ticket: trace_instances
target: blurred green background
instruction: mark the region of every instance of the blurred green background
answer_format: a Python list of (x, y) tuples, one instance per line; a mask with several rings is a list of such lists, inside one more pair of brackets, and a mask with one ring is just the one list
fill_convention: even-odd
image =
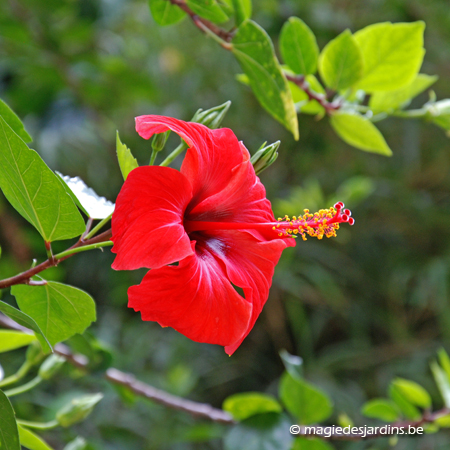
[[(344, 201), (357, 221), (354, 227), (342, 227), (337, 238), (319, 242), (311, 239), (285, 251), (277, 268), (268, 303), (253, 331), (230, 359), (220, 347), (194, 343), (171, 329), (140, 321), (140, 315), (127, 308), (127, 287), (139, 283), (145, 271), (115, 272), (110, 267), (113, 258), (109, 251), (77, 255), (47, 275), (48, 279), (63, 280), (92, 294), (98, 304), (98, 321), (89, 331), (105, 346), (104, 357), (90, 375), (69, 371), (52, 384), (24, 396), (14, 403), (19, 417), (46, 420), (64, 400), (81, 392), (105, 391), (106, 396), (89, 419), (72, 429), (48, 433), (44, 437), (58, 449), (78, 433), (88, 439), (94, 449), (220, 449), (223, 428), (132, 397), (125, 399), (101, 378), (101, 369), (111, 357), (113, 365), (167, 391), (220, 407), (224, 398), (233, 393), (252, 390), (276, 393), (277, 381), (284, 368), (277, 353), (283, 348), (304, 358), (305, 377), (320, 386), (334, 399), (335, 414), (329, 423), (336, 423), (339, 413), (346, 412), (358, 425), (368, 423), (358, 412), (364, 400), (385, 395), (390, 380), (396, 376), (414, 379), (436, 396), (435, 408), (441, 407), (428, 365), (441, 345), (450, 350), (450, 306), (448, 300), (450, 273), (450, 145), (443, 131), (425, 123), (392, 118), (378, 124), (395, 155), (391, 158), (372, 155), (351, 148), (338, 138), (327, 123), (308, 116), (299, 116), (301, 141), (295, 142), (286, 130), (261, 109), (250, 90), (234, 79), (240, 70), (232, 55), (201, 34), (188, 20), (163, 29), (154, 23), (145, 0), (4, 0), (0, 2), (0, 96), (21, 116), (34, 140), (33, 145), (50, 167), (70, 176), (80, 176), (100, 194), (114, 201), (123, 181), (115, 157), (115, 130), (143, 165), (148, 163), (151, 148), (134, 132), (134, 117), (143, 114), (161, 114), (189, 120), (198, 108), (209, 108), (231, 99), (232, 106), (222, 125), (231, 128), (253, 153), (265, 141), (282, 140), (279, 160), (261, 176), (277, 216), (330, 206), (336, 200)], [(375, 22), (424, 20), (426, 54), (422, 72), (441, 77), (434, 87), (439, 98), (450, 98), (450, 9), (447, 0), (286, 1), (255, 0), (254, 17), (276, 41), (283, 22), (292, 14), (301, 17), (314, 31), (321, 47), (347, 27), (354, 31)], [(1, 279), (27, 268), (34, 257), (45, 259), (45, 250), (37, 233), (0, 198)], [(401, 439), (396, 449), (448, 449), (449, 433), (443, 432), (418, 439)], [(352, 450), (389, 448), (384, 440), (374, 442), (340, 443), (335, 447)], [(3, 367), (18, 368), (24, 352), (16, 351), (0, 356)], [(71, 340), (74, 348), (82, 349), (87, 337)], [(427, 98), (425, 93), (417, 101), (420, 106)], [(169, 150), (178, 143), (169, 140)]]

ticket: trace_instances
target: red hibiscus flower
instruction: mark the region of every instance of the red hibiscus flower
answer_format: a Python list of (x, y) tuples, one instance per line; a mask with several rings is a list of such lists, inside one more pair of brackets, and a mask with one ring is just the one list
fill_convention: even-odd
[[(180, 171), (168, 167), (145, 166), (134, 169), (129, 175), (118, 196), (112, 220), (113, 251), (116, 257), (112, 267), (118, 270), (127, 270), (145, 267), (151, 269), (145, 276), (140, 285), (128, 289), (129, 307), (141, 312), (142, 320), (157, 321), (162, 327), (170, 326), (194, 341), (223, 345), (230, 356), (251, 330), (267, 299), (275, 267), (283, 250), (296, 244), (292, 234), (317, 236), (334, 235), (339, 222), (352, 222), (349, 211), (338, 204), (331, 210), (323, 210), (315, 215), (307, 213), (302, 218), (276, 222), (264, 189), (251, 164), (248, 151), (230, 129), (211, 130), (202, 125), (159, 116), (148, 115), (136, 118), (136, 130), (143, 138), (148, 139), (154, 134), (171, 130), (178, 134), (189, 146)], [(245, 296), (240, 295), (234, 286), (241, 288)]]

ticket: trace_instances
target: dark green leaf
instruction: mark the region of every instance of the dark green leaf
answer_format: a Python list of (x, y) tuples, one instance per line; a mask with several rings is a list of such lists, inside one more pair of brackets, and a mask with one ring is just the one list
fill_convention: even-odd
[(298, 139), (298, 122), (292, 95), (274, 52), (272, 41), (265, 31), (253, 21), (246, 21), (241, 24), (232, 42), (232, 50), (249, 80), (255, 94), (262, 106), (280, 122)]
[(412, 23), (399, 23), (393, 24), (388, 22), (371, 25), (355, 33), (354, 37), (363, 54), (364, 66), (364, 74), (357, 87), (368, 92), (388, 91), (400, 88), (411, 83), (419, 71), (421, 66), (424, 54), (423, 44), (424, 22), (420, 21)]
[(44, 440), (34, 433), (18, 424), (19, 437), (21, 445), (26, 448), (30, 450), (53, 450)]
[(95, 304), (92, 298), (85, 292), (74, 287), (51, 281), (43, 286), (39, 286), (17, 285), (12, 287), (11, 291), (22, 311), (34, 318), (52, 345), (65, 340), (77, 333), (83, 333), (86, 328), (96, 319)]
[(369, 106), (375, 111), (384, 111), (388, 112), (408, 105), (411, 100), (432, 85), (439, 78), (436, 76), (432, 76), (424, 74), (418, 74), (414, 80), (409, 84), (403, 87), (393, 91), (383, 92), (377, 92), (372, 95), (369, 102)]
[(187, 0), (187, 4), (193, 12), (202, 17), (210, 21), (217, 23), (221, 23), (228, 20), (228, 16), (220, 6), (217, 0)]
[(252, 1), (250, 0), (232, 0), (233, 8), (234, 8), (236, 25), (238, 26), (243, 22), (246, 20), (251, 18), (252, 12)]
[(294, 444), (291, 450), (333, 450), (334, 448), (332, 445), (318, 438), (311, 438), (299, 437), (295, 439)]
[(280, 48), (283, 60), (295, 73), (306, 75), (315, 73), (317, 69), (319, 50), (314, 34), (308, 26), (300, 19), (296, 17), (291, 17), (283, 26), (280, 37)]
[(402, 415), (409, 419), (414, 420), (418, 420), (421, 416), (420, 411), (410, 402), (405, 397), (399, 388), (392, 383), (390, 384), (389, 391), (389, 395), (402, 412)]
[(392, 385), (411, 403), (417, 406), (424, 408), (429, 408), (431, 405), (431, 398), (427, 391), (423, 387), (416, 383), (412, 381), (400, 378), (397, 378), (392, 381)]
[(135, 168), (139, 166), (136, 159), (133, 156), (130, 150), (126, 145), (121, 142), (118, 131), (116, 133), (116, 148), (117, 156), (122, 175), (125, 181), (130, 172)]
[(375, 399), (368, 402), (363, 405), (361, 413), (367, 417), (379, 419), (388, 422), (393, 422), (399, 418), (399, 413), (398, 409), (395, 404), (391, 400), (385, 399)]
[(357, 113), (345, 112), (340, 112), (334, 114), (331, 118), (331, 125), (339, 136), (347, 143), (359, 149), (370, 152), (377, 153), (387, 156), (391, 156), (392, 152), (386, 142), (382, 135), (372, 122), (365, 117)]
[(293, 378), (297, 378), (302, 379), (303, 377), (303, 361), (301, 357), (294, 355), (292, 355), (283, 348), (279, 353), (286, 370)]
[(283, 374), (280, 382), (279, 393), (281, 399), (287, 410), (297, 418), (300, 424), (306, 425), (322, 421), (328, 418), (332, 412), (332, 405), (331, 401), (326, 394), (314, 386), (304, 380), (293, 377), (287, 372)]
[(20, 445), (19, 440), (18, 429), (13, 408), (7, 396), (0, 389), (0, 450), (20, 450)]
[(5, 330), (0, 330), (0, 353), (5, 352), (26, 346), (37, 339), (34, 334), (27, 334), (19, 331)]
[(25, 129), (23, 124), (19, 118), (12, 110), (7, 104), (0, 99), (0, 115), (17, 135), (23, 140), (27, 143), (32, 141), (31, 137)]
[(5, 196), (19, 213), (26, 219), (35, 226), (45, 241), (49, 242), (78, 236), (84, 232), (85, 226), (83, 219), (72, 199), (66, 192), (60, 180), (46, 165), (37, 153), (26, 145), (23, 141), (8, 125), (4, 120), (0, 118), (0, 177), (0, 186)]
[(4, 302), (0, 301), (0, 311), (16, 322), (20, 325), (32, 330), (36, 333), (42, 346), (45, 351), (52, 351), (52, 348), (46, 337), (35, 320), (23, 312), (15, 308)]
[(224, 446), (225, 450), (241, 450), (245, 447), (245, 450), (290, 450), (293, 440), (293, 438), (289, 431), (290, 423), (287, 418), (282, 415), (274, 413), (267, 413), (254, 416), (233, 427), (226, 435), (224, 441)]
[(156, 23), (162, 26), (170, 25), (178, 22), (183, 19), (187, 15), (184, 11), (177, 6), (173, 5), (170, 1), (166, 0), (149, 0), (149, 5), (151, 13)]
[(241, 421), (257, 414), (272, 412), (281, 412), (282, 408), (276, 399), (268, 395), (256, 392), (248, 392), (244, 393), (234, 394), (226, 399), (223, 404), (223, 409), (228, 412), (237, 420)]

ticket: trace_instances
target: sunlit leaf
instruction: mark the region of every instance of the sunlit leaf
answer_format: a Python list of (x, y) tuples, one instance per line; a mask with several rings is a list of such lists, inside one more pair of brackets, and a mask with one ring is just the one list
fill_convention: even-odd
[(37, 339), (34, 334), (27, 334), (19, 331), (7, 330), (0, 330), (0, 353), (5, 352), (26, 346)]
[(417, 406), (424, 408), (429, 408), (431, 405), (431, 398), (427, 391), (421, 386), (413, 381), (400, 378), (397, 378), (392, 381), (392, 385), (397, 388), (406, 399), (411, 403)]
[(19, 450), (21, 449), (19, 441), (18, 429), (13, 408), (7, 396), (0, 389), (0, 449), (5, 450)]
[(232, 395), (225, 400), (223, 404), (223, 409), (228, 412), (237, 420), (241, 421), (257, 414), (272, 412), (281, 412), (282, 408), (276, 399), (271, 396), (257, 392), (246, 392)]
[(444, 400), (444, 402), (447, 408), (450, 408), (450, 380), (447, 374), (436, 362), (431, 362), (431, 369), (435, 380), (441, 394)]
[(18, 427), (20, 442), (22, 446), (30, 450), (53, 450), (45, 441), (33, 432), (26, 428), (25, 428), (19, 424)]
[(409, 419), (414, 420), (418, 420), (421, 416), (420, 412), (404, 395), (400, 388), (393, 383), (391, 383), (389, 387), (389, 395), (402, 412), (402, 415)]
[(246, 21), (241, 24), (232, 42), (232, 50), (249, 80), (251, 86), (257, 98), (264, 108), (280, 122), (298, 139), (298, 122), (292, 95), (274, 52), (272, 41), (265, 31), (253, 21)]
[(234, 8), (236, 25), (238, 26), (243, 22), (246, 20), (251, 18), (252, 12), (252, 1), (250, 0), (232, 0), (233, 8)]
[(228, 15), (224, 11), (216, 0), (187, 0), (187, 4), (192, 11), (201, 17), (213, 22), (221, 23), (228, 20)]
[(135, 168), (139, 166), (136, 159), (133, 156), (130, 150), (126, 145), (121, 142), (118, 131), (116, 133), (116, 150), (119, 164), (124, 180), (125, 180), (130, 172)]
[(149, 5), (151, 13), (156, 23), (162, 26), (170, 25), (178, 22), (183, 19), (187, 15), (184, 11), (177, 6), (166, 0), (149, 0)]
[(0, 115), (17, 135), (25, 142), (28, 143), (32, 141), (31, 137), (25, 129), (24, 125), (19, 118), (14, 112), (5, 102), (0, 99)]
[(399, 418), (399, 413), (398, 409), (395, 404), (391, 401), (387, 399), (374, 399), (364, 404), (362, 408), (361, 413), (367, 417), (379, 419), (388, 422), (393, 422)]
[(75, 237), (81, 235), (85, 229), (84, 221), (72, 199), (66, 192), (60, 180), (47, 166), (38, 154), (27, 146), (24, 142), (9, 126), (0, 116), (0, 178), (0, 187), (8, 200), (19, 213), (33, 225), (47, 242)]
[(95, 304), (92, 298), (85, 292), (74, 287), (51, 281), (42, 286), (17, 285), (12, 287), (11, 292), (16, 298), (18, 304), (22, 311), (34, 318), (52, 345), (65, 340), (77, 333), (83, 333), (86, 328), (96, 319)]

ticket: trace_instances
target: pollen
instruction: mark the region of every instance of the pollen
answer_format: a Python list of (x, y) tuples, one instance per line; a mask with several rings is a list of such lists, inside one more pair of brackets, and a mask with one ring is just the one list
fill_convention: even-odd
[(304, 209), (304, 214), (301, 216), (293, 216), (291, 220), (287, 214), (283, 219), (279, 218), (276, 227), (277, 234), (280, 236), (295, 238), (300, 235), (303, 240), (307, 240), (307, 236), (314, 237), (320, 240), (325, 237), (328, 238), (335, 237), (340, 223), (347, 223), (352, 226), (355, 222), (351, 215), (350, 209), (344, 209), (344, 204), (338, 201), (334, 206), (327, 209), (321, 209), (317, 212), (311, 214), (308, 209)]

